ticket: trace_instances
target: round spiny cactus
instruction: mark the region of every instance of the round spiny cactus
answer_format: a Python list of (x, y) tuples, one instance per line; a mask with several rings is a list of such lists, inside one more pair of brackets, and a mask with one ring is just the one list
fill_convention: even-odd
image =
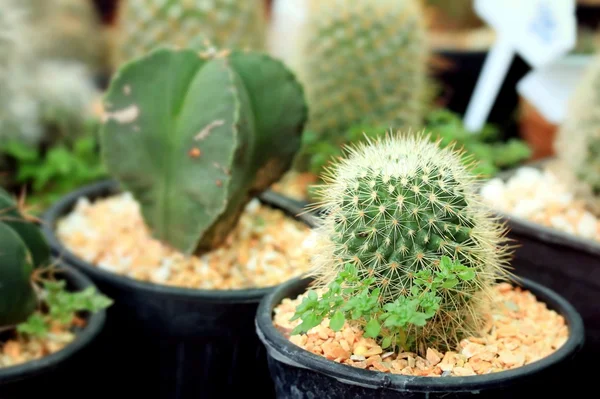
[(172, 46), (202, 49), (207, 41), (220, 48), (263, 50), (266, 45), (266, 13), (264, 0), (128, 0), (121, 2), (118, 12), (118, 22), (119, 30), (113, 62), (116, 67), (125, 62), (146, 54), (155, 48), (165, 46)]
[(330, 166), (325, 173), (324, 184), (317, 189), (320, 200), (314, 207), (322, 208), (324, 217), (320, 230), (319, 250), (315, 254), (315, 286), (328, 286), (350, 263), (357, 271), (360, 279), (374, 278), (374, 288), (380, 288), (379, 303), (390, 303), (419, 289), (415, 283), (420, 271), (428, 270), (435, 274), (444, 258), (468, 268), (473, 275), (468, 279), (456, 281), (439, 291), (439, 309), (424, 327), (411, 327), (408, 332), (417, 342), (452, 347), (463, 334), (478, 332), (485, 320), (485, 310), (493, 285), (507, 275), (506, 266), (509, 253), (500, 245), (504, 237), (504, 227), (486, 210), (477, 193), (475, 177), (464, 164), (459, 153), (451, 147), (442, 148), (421, 133), (405, 133), (396, 135), (388, 134), (375, 140), (368, 139), (347, 149), (347, 155)]
[(414, 0), (344, 0), (316, 1), (312, 0), (299, 34), (298, 74), (305, 88), (311, 112), (308, 128), (321, 136), (341, 134), (351, 127), (360, 123), (381, 125), (397, 128), (416, 128), (423, 123), (424, 105), (429, 101), (430, 89), (427, 79), (427, 61), (428, 55), (424, 17), (418, 2)]
[(572, 189), (575, 194), (584, 200), (593, 212), (600, 214), (600, 112), (597, 108), (600, 104), (600, 59), (598, 55), (590, 64), (580, 82), (573, 92), (565, 120), (561, 125), (556, 136), (554, 147), (560, 166), (556, 171), (560, 176)]

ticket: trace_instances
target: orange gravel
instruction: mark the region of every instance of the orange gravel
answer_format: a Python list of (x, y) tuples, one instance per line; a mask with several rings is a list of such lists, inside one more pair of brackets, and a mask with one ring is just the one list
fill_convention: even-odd
[(425, 358), (409, 352), (394, 353), (385, 351), (371, 338), (363, 338), (361, 329), (346, 322), (341, 331), (335, 332), (328, 327), (330, 322), (326, 319), (306, 334), (290, 336), (290, 332), (301, 320), (290, 322), (296, 307), (302, 300), (304, 294), (292, 300), (286, 298), (275, 310), (274, 325), (293, 343), (304, 349), (333, 361), (359, 368), (390, 373), (417, 376), (463, 376), (492, 373), (520, 367), (550, 355), (564, 344), (568, 337), (568, 328), (563, 317), (539, 302), (532, 293), (506, 283), (496, 285), (496, 292), (492, 313), (492, 320), (479, 337), (472, 337), (462, 340), (459, 347), (454, 351), (441, 353), (434, 348), (428, 348)]

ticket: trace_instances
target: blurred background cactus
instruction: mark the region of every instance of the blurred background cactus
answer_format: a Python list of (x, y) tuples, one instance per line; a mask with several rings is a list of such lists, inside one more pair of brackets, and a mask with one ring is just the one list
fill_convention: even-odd
[(367, 0), (346, 0), (314, 1), (310, 1), (306, 24), (300, 33), (298, 74), (305, 87), (310, 108), (309, 129), (320, 135), (336, 135), (359, 123), (375, 123), (397, 127), (419, 127), (422, 123), (428, 95), (427, 74), (428, 49), (422, 11), (417, 1), (409, 0), (382, 0), (375, 2)]
[[(349, 147), (342, 158), (332, 164), (323, 177), (325, 184), (320, 186), (314, 207), (322, 211), (323, 222), (318, 228), (318, 245), (313, 257), (315, 264), (315, 289), (330, 288), (345, 299), (339, 302), (324, 294), (323, 305), (312, 310), (327, 308), (326, 317), (341, 309), (331, 309), (326, 304), (344, 304), (350, 321), (357, 313), (370, 336), (379, 335), (387, 344), (400, 343), (404, 350), (420, 350), (429, 347), (453, 349), (465, 334), (477, 332), (484, 322), (488, 296), (497, 280), (508, 276), (505, 267), (510, 254), (502, 245), (504, 229), (482, 206), (476, 190), (477, 179), (465, 165), (460, 154), (450, 147), (443, 148), (421, 134), (390, 133), (385, 136)], [(362, 296), (372, 297), (378, 303), (360, 311), (360, 303), (351, 308)], [(320, 321), (301, 307), (299, 314), (311, 323), (301, 328), (303, 330)]]
[(302, 87), (291, 72), (280, 62), (260, 52), (222, 51), (212, 48), (200, 52), (189, 49), (181, 51), (161, 47), (120, 68), (106, 94), (106, 121), (102, 128), (101, 139), (103, 159), (110, 174), (139, 201), (143, 217), (155, 236), (184, 253), (202, 252), (220, 245), (237, 223), (245, 205), (255, 196), (277, 181), (290, 166), (293, 158), (301, 143), (301, 136), (308, 114)]
[(557, 131), (554, 143), (554, 149), (559, 163), (556, 171), (572, 188), (574, 193), (585, 201), (590, 209), (596, 214), (600, 214), (600, 115), (598, 108), (600, 101), (600, 56), (596, 55), (593, 60), (587, 67), (584, 75), (579, 82), (571, 96), (567, 113), (563, 122)]
[(266, 3), (262, 0), (120, 0), (116, 16), (116, 29), (114, 43), (113, 67), (117, 68), (122, 63), (145, 54), (158, 46), (169, 45), (198, 49), (202, 48), (207, 40), (219, 47), (235, 49), (250, 49), (257, 50), (264, 49), (266, 45), (266, 32), (267, 20)]

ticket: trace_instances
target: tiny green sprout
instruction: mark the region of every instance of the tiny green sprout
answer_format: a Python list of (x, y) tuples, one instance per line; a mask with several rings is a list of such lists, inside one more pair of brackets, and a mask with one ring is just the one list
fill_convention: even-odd
[(32, 337), (42, 338), (46, 336), (55, 322), (65, 327), (69, 327), (73, 320), (79, 312), (89, 312), (94, 313), (111, 306), (113, 302), (110, 298), (98, 293), (94, 287), (90, 287), (78, 292), (68, 292), (65, 280), (44, 280), (42, 283), (42, 295), (44, 306), (48, 309), (45, 311), (37, 311), (29, 316), (28, 320), (16, 326), (18, 333)]
[(375, 282), (373, 278), (360, 279), (357, 270), (352, 264), (348, 264), (328, 286), (324, 293), (320, 296), (313, 290), (309, 290), (297, 308), (292, 321), (299, 319), (303, 321), (292, 331), (292, 335), (307, 333), (311, 329), (321, 324), (325, 318), (329, 318), (329, 327), (334, 331), (340, 331), (348, 320), (363, 326), (365, 337), (377, 339), (383, 348), (398, 346), (406, 350), (411, 343), (406, 331), (413, 327), (424, 327), (439, 310), (444, 290), (450, 290), (462, 281), (472, 280), (475, 275), (474, 270), (447, 256), (442, 256), (437, 264), (437, 270), (423, 269), (414, 276), (414, 284), (406, 295), (399, 295), (393, 302), (381, 303), (381, 287), (372, 288)]

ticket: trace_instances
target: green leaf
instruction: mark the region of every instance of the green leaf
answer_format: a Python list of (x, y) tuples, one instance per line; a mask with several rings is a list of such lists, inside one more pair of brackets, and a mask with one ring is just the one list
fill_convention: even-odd
[(24, 322), (18, 325), (16, 329), (18, 333), (25, 334), (34, 337), (42, 337), (46, 335), (49, 331), (49, 327), (44, 317), (39, 313), (34, 313)]
[(391, 346), (392, 338), (391, 336), (388, 336), (384, 338), (381, 345), (382, 349), (385, 349)]
[(365, 332), (364, 336), (368, 338), (375, 338), (379, 335), (381, 328), (381, 324), (376, 320), (378, 319), (372, 318), (367, 324), (365, 328)]
[(442, 287), (443, 288), (449, 289), (455, 287), (458, 283), (459, 282), (457, 279), (453, 278), (451, 279), (449, 279), (443, 282)]
[(420, 312), (416, 312), (411, 315), (410, 322), (412, 324), (420, 327), (425, 326), (429, 318), (427, 314)]
[(294, 335), (305, 333), (311, 329), (317, 326), (321, 323), (322, 319), (317, 316), (317, 315), (313, 313), (309, 313), (303, 317), (302, 322), (297, 326), (293, 330), (291, 334)]
[(475, 272), (473, 269), (469, 268), (469, 269), (462, 271), (458, 272), (458, 276), (463, 280), (467, 281), (472, 280), (475, 276)]
[(343, 326), (345, 322), (345, 318), (344, 314), (340, 311), (336, 311), (332, 317), (331, 317), (329, 325), (332, 330), (338, 332), (336, 331), (340, 331)]

